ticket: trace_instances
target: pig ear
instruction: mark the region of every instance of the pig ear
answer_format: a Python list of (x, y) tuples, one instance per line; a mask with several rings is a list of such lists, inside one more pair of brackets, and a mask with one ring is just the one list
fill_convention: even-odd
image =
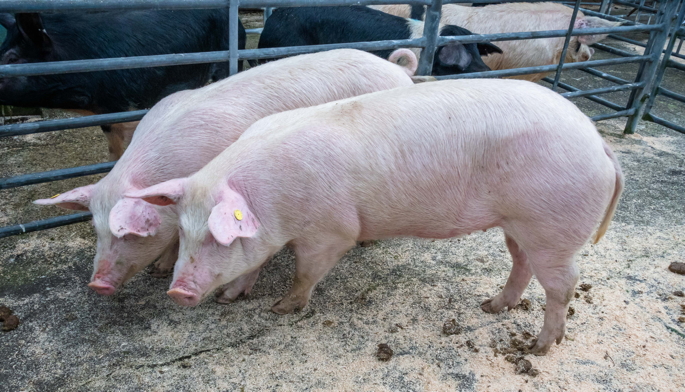
[(210, 231), (216, 240), (216, 241), (225, 246), (230, 245), (235, 238), (240, 237), (247, 238), (255, 235), (260, 224), (242, 196), (228, 187), (219, 197), (220, 201), (212, 210), (208, 222)]
[[(597, 17), (587, 16), (583, 16), (575, 21), (574, 25), (574, 29), (599, 28), (604, 28), (620, 26), (623, 22), (614, 22), (603, 19)], [(602, 34), (598, 35), (594, 35), (578, 36), (578, 39), (581, 44), (590, 45), (598, 42), (602, 40), (607, 37), (607, 34)]]
[(165, 206), (177, 203), (184, 195), (187, 178), (182, 178), (180, 179), (174, 179), (140, 190), (126, 192), (123, 196), (127, 197), (141, 199), (150, 204), (161, 206)]
[(152, 205), (140, 199), (134, 199), (125, 197), (118, 202), (110, 212), (109, 219), (110, 229), (115, 236), (120, 238), (128, 234), (133, 234), (141, 237), (154, 236), (161, 223), (161, 218), (156, 208)]
[(0, 13), (0, 25), (4, 27), (4, 28), (8, 30), (12, 28), (16, 22), (14, 17), (12, 14), (8, 13)]
[(16, 22), (19, 30), (25, 38), (41, 49), (46, 50), (51, 47), (51, 40), (44, 27), (40, 14), (36, 13), (16, 13)]
[(459, 43), (451, 43), (439, 49), (438, 59), (443, 66), (455, 67), (455, 66), (461, 70), (465, 70), (473, 60), (472, 56), (468, 52), (463, 44)]
[(76, 188), (63, 194), (59, 194), (47, 199), (41, 199), (34, 201), (35, 204), (42, 205), (56, 205), (62, 208), (72, 210), (89, 211), (89, 204), (96, 184), (92, 184), (87, 186)]
[(479, 52), (480, 56), (486, 56), (493, 53), (497, 53), (501, 54), (504, 52), (499, 47), (491, 43), (478, 43), (477, 45)]

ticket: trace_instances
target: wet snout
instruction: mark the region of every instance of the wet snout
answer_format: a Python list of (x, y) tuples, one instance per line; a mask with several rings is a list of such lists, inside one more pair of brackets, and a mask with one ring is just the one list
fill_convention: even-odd
[(97, 293), (101, 295), (106, 295), (106, 296), (114, 294), (117, 288), (112, 284), (106, 281), (103, 275), (97, 273), (93, 278), (93, 280), (87, 285)]
[(136, 265), (132, 265), (124, 271), (117, 271), (109, 260), (101, 260), (97, 263), (98, 267), (93, 276), (88, 286), (100, 295), (113, 295), (121, 285), (122, 285), (138, 272), (138, 269)]
[(172, 299), (176, 304), (183, 306), (192, 307), (198, 305), (201, 299), (201, 297), (195, 293), (187, 289), (179, 287), (175, 287), (170, 289), (167, 293)]

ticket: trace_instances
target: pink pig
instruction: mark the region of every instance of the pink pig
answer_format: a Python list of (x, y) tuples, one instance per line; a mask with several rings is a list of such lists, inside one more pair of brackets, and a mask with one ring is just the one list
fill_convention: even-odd
[(357, 97), (267, 117), (256, 123), (234, 144), (191, 177), (172, 180), (128, 195), (159, 205), (177, 203), (180, 224), (180, 250), (169, 295), (180, 305), (196, 306), (210, 291), (237, 277), (258, 270), (267, 259), (288, 243), (296, 254), (296, 273), (291, 290), (271, 308), (282, 315), (306, 307), (314, 286), (357, 241), (395, 237), (449, 238), (501, 226), (514, 264), (504, 291), (480, 305), (485, 312), (494, 313), (514, 307), (534, 274), (545, 289), (547, 300), (544, 325), (532, 352), (543, 355), (564, 337), (566, 313), (580, 272), (573, 258), (598, 226), (595, 242), (606, 232), (624, 185), (618, 162), (589, 119), (574, 105), (554, 92), (527, 81), (484, 79), (427, 83)]
[[(171, 270), (178, 254), (177, 216), (173, 208), (160, 208), (123, 195), (173, 178), (191, 175), (201, 168), (233, 142), (254, 122), (273, 113), (314, 105), (376, 91), (412, 85), (411, 76), (416, 69), (417, 61), (411, 50), (401, 49), (392, 54), (390, 60), (407, 65), (402, 67), (362, 51), (343, 49), (288, 58), (260, 66), (200, 89), (178, 92), (160, 101), (142, 120), (129, 147), (110, 173), (96, 184), (80, 187), (53, 198), (37, 200), (36, 204), (53, 205), (76, 210), (90, 210), (94, 217), (93, 222), (98, 238), (93, 274), (89, 286), (100, 294), (109, 295), (139, 271), (157, 259), (156, 267), (159, 275)], [(223, 300), (230, 301), (243, 292), (248, 293), (259, 272), (238, 280), (227, 288)]]

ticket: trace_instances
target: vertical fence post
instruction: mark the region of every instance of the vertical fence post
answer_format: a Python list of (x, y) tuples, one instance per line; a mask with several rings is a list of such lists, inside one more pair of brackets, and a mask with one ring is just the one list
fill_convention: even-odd
[(442, 0), (433, 0), (431, 6), (427, 7), (423, 35), (425, 39), (425, 46), (422, 50), (418, 68), (416, 75), (430, 75), (432, 71), (434, 56), (437, 49), (437, 41), (439, 34), (439, 30), (442, 2)]
[(655, 78), (648, 94), (647, 101), (644, 106), (644, 114), (641, 119), (647, 120), (651, 119), (650, 113), (655, 101), (661, 83), (668, 65), (669, 60), (674, 48), (675, 43), (679, 36), (679, 30), (681, 25), (685, 19), (685, 2), (683, 2), (676, 22), (672, 27), (671, 32), (671, 36), (660, 64)]
[(628, 101), (627, 107), (635, 109), (633, 114), (629, 117), (626, 126), (624, 130), (624, 134), (633, 134), (637, 128), (638, 123), (644, 113), (645, 105), (648, 95), (647, 93), (653, 88), (661, 54), (663, 50), (675, 16), (679, 1), (665, 0), (661, 0), (656, 21), (657, 24), (664, 24), (660, 30), (650, 32), (650, 38), (645, 49), (645, 55), (651, 55), (651, 61), (641, 63), (635, 82), (638, 83), (645, 83), (643, 87), (633, 90)]
[(611, 1), (609, 0), (602, 0), (599, 12), (604, 14), (608, 14), (608, 12), (606, 12), (610, 9), (611, 3)]
[(635, 20), (636, 23), (640, 23), (640, 18), (643, 7), (645, 3), (645, 0), (641, 0), (637, 9)]
[(238, 71), (238, 59), (239, 17), (239, 0), (229, 0), (229, 74), (234, 76)]
[(571, 19), (565, 38), (564, 44), (561, 55), (556, 72), (552, 88), (553, 91), (556, 91), (557, 89), (565, 59), (567, 53), (575, 23), (577, 16), (578, 11), (580, 6), (581, 0), (576, 0)]
[(265, 7), (264, 10), (263, 17), (263, 21), (265, 24), (267, 20), (271, 15), (273, 11), (273, 7)]

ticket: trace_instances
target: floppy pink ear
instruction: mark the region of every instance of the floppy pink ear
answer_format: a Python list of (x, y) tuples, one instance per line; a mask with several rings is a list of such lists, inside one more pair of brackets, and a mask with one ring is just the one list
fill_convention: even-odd
[(177, 203), (182, 197), (185, 191), (185, 185), (187, 181), (187, 178), (180, 178), (167, 181), (144, 189), (126, 192), (123, 196), (127, 197), (141, 199), (148, 203), (160, 206), (165, 206)]
[(255, 235), (260, 224), (242, 196), (229, 188), (223, 191), (219, 197), (220, 201), (212, 210), (208, 222), (210, 231), (216, 240), (216, 241), (225, 246), (230, 245), (236, 237), (240, 237), (247, 238)]
[(114, 207), (110, 212), (109, 219), (110, 229), (115, 236), (120, 238), (128, 234), (132, 234), (143, 237), (155, 235), (157, 230), (161, 223), (161, 218), (158, 212), (154, 206), (140, 199), (122, 198)]
[(34, 204), (43, 205), (56, 205), (62, 208), (72, 210), (88, 211), (90, 200), (96, 184), (93, 184), (82, 187), (76, 188), (63, 194), (59, 194), (47, 199), (34, 200)]

